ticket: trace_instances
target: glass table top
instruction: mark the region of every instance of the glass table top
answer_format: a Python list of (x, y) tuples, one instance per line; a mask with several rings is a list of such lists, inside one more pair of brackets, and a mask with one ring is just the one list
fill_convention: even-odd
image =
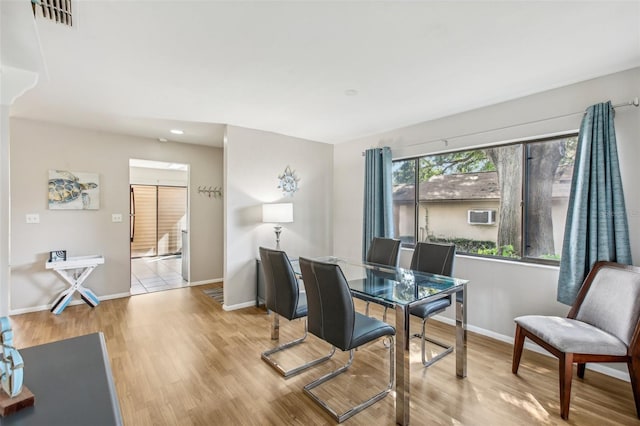
[[(435, 300), (461, 290), (468, 280), (416, 271), (404, 268), (387, 266), (335, 257), (329, 256), (311, 259), (317, 261), (339, 265), (348, 282), (351, 291), (365, 296), (369, 298), (396, 305), (405, 305), (414, 304), (420, 301), (426, 302), (430, 300)], [(295, 273), (300, 277), (300, 267), (297, 259), (290, 261)]]

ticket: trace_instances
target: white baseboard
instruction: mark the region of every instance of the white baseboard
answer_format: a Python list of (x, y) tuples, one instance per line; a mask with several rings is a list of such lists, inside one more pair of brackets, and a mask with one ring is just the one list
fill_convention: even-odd
[(208, 284), (218, 283), (223, 281), (223, 279), (222, 278), (219, 278), (215, 279), (207, 280), (191, 282), (188, 284), (191, 286), (198, 286)]
[(256, 305), (255, 300), (252, 300), (252, 301), (240, 303), (241, 304), (229, 305), (223, 304), (223, 310), (227, 311), (231, 311), (245, 308), (250, 307), (255, 307)]
[[(628, 382), (630, 382), (630, 377), (628, 373), (598, 363), (587, 363), (587, 369), (594, 371)], [(467, 330), (481, 335), (513, 345), (514, 337), (501, 334), (475, 326), (467, 325)], [(525, 349), (551, 357), (555, 358), (554, 356), (541, 347), (528, 341), (525, 341)], [(455, 326), (455, 320), (441, 315), (438, 315), (431, 318), (443, 323)]]
[[(40, 311), (49, 310), (51, 309), (51, 305), (40, 305), (42, 306), (37, 306), (33, 307), (16, 309), (12, 310), (9, 311), (9, 315), (18, 315), (26, 313), (36, 312)], [(75, 303), (71, 302), (70, 301), (70, 305)]]
[[(51, 305), (47, 304), (48, 305), (43, 305), (25, 308), (14, 309), (9, 311), (9, 315), (18, 315), (26, 313), (37, 312), (51, 309)], [(131, 292), (123, 292), (104, 296), (97, 297), (101, 301), (122, 298), (131, 296)], [(218, 283), (223, 281), (222, 277), (221, 278), (214, 279), (192, 282), (188, 285), (192, 286), (196, 286), (208, 284)], [(68, 303), (69, 306), (82, 304), (86, 302), (80, 299), (75, 299)]]
[[(10, 310), (9, 315), (16, 315), (47, 310), (50, 310), (52, 305), (41, 305), (39, 306)], [(98, 300), (102, 301), (121, 298), (128, 297), (132, 295), (128, 292), (120, 293), (103, 296), (98, 297)], [(75, 299), (69, 302), (68, 306), (84, 304), (86, 303), (81, 299)]]
[[(128, 292), (122, 292), (124, 293), (119, 293), (105, 296), (99, 297), (99, 300), (104, 301), (102, 300), (120, 299), (118, 298), (130, 297), (132, 293)], [(79, 300), (78, 303), (82, 301), (80, 300)]]

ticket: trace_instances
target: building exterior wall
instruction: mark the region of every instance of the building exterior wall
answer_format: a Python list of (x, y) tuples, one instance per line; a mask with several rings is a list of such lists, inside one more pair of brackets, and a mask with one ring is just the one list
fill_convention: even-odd
[(407, 240), (412, 241), (415, 230), (415, 218), (413, 204), (411, 203), (404, 204), (394, 203), (393, 207), (394, 211), (394, 228), (396, 232), (395, 237), (405, 241)]
[(561, 255), (564, 236), (564, 231), (566, 220), (566, 215), (569, 199), (567, 198), (557, 198), (552, 201), (552, 209), (553, 231), (555, 254)]
[[(482, 241), (497, 241), (499, 222), (499, 214), (500, 204), (498, 200), (478, 201), (465, 201), (432, 202), (419, 204), (417, 241), (426, 241), (428, 237), (440, 239), (453, 239), (458, 238)], [(414, 232), (414, 222), (413, 205), (409, 203), (405, 204), (394, 203), (394, 220), (397, 238), (404, 240), (410, 240)], [(561, 253), (568, 202), (568, 198), (555, 198), (552, 203), (553, 230), (555, 253), (559, 255)], [(468, 210), (496, 210), (496, 223), (489, 225), (476, 225), (468, 223)]]
[(497, 223), (493, 225), (472, 225), (467, 223), (467, 211), (471, 209), (478, 209), (482, 210), (489, 209), (499, 211), (499, 202), (497, 201), (461, 201), (430, 203), (420, 203), (419, 214), (419, 237), (423, 240), (428, 236), (432, 236), (438, 238), (461, 238), (485, 241), (496, 241), (497, 237)]

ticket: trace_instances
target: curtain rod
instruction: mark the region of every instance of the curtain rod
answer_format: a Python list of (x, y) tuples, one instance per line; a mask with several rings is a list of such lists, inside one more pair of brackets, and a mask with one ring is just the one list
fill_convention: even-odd
[(633, 98), (635, 99), (629, 101), (625, 103), (618, 104), (611, 106), (614, 108), (630, 106), (634, 106), (636, 107), (640, 106), (640, 101), (638, 97)]
[[(458, 135), (445, 138), (441, 138), (430, 140), (429, 141), (416, 143), (403, 146), (404, 148), (444, 141), (447, 146), (450, 139), (455, 139), (463, 137), (472, 136), (511, 128), (525, 125), (534, 124), (554, 119), (563, 118), (584, 113), (586, 110), (580, 111), (536, 120), (492, 129)], [(613, 109), (618, 108), (632, 106), (636, 107), (640, 106), (640, 101), (638, 97), (636, 97), (628, 102), (612, 105)], [(363, 151), (362, 156), (366, 155)]]

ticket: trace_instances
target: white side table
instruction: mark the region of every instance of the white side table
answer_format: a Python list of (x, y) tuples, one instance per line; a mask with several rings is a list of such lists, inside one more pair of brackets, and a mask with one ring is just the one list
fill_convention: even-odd
[[(104, 258), (99, 255), (90, 256), (71, 257), (64, 261), (45, 262), (46, 269), (52, 269), (60, 275), (66, 282), (70, 284), (70, 287), (62, 291), (51, 308), (51, 312), (57, 315), (63, 311), (71, 300), (76, 290), (81, 296), (81, 297), (89, 306), (94, 307), (99, 304), (99, 299), (91, 290), (83, 286), (82, 284), (98, 265), (104, 263)], [(77, 274), (76, 270), (81, 272)]]

